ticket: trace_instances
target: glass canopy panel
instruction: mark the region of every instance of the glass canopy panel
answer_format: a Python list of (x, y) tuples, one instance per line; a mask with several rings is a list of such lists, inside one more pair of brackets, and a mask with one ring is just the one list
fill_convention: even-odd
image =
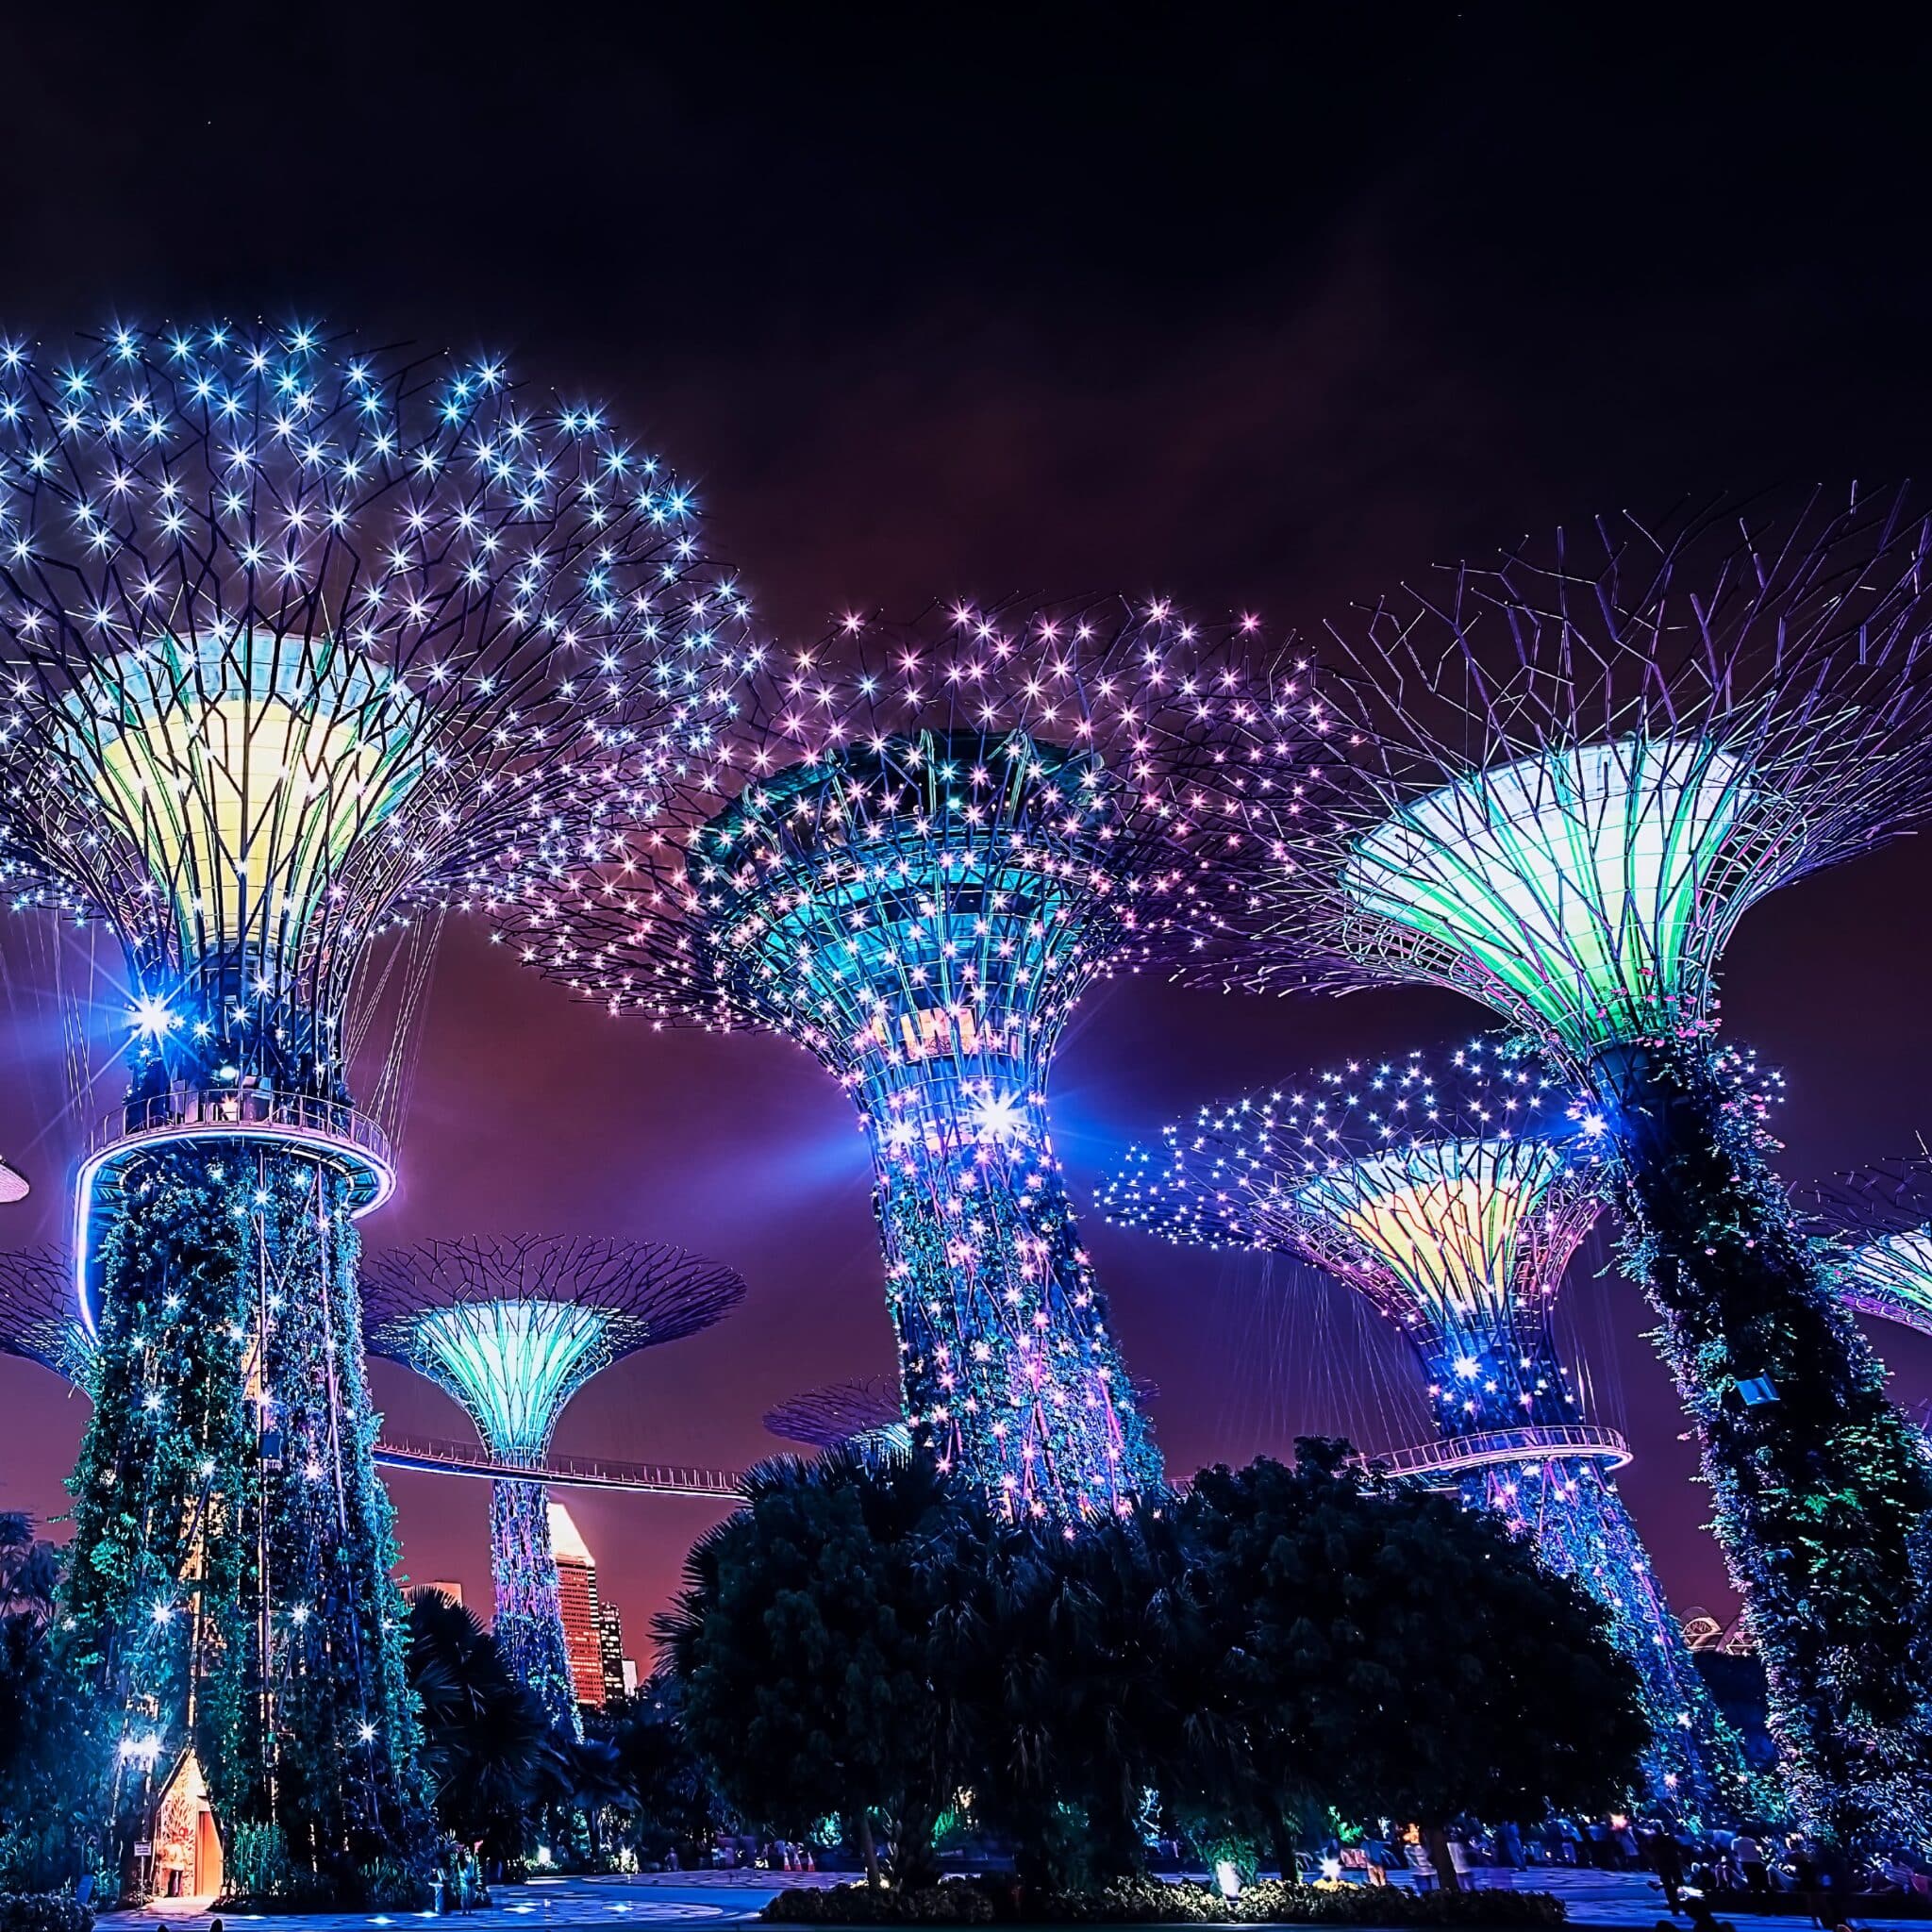
[(1714, 924), (1711, 883), (1728, 838), (1748, 801), (1740, 760), (1703, 740), (1635, 738), (1568, 747), (1471, 776), (1419, 799), (1358, 842), (1343, 873), (1342, 887), (1359, 908), (1446, 947), (1499, 987), (1506, 1005), (1537, 1016), (1574, 1048), (1589, 1048), (1651, 1024), (1679, 995), (1702, 1000), (1706, 969), (1696, 941)]

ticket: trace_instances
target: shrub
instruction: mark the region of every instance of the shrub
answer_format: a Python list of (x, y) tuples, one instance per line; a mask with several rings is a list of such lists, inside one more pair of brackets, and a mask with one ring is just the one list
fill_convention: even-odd
[(379, 1910), (417, 1910), (430, 1906), (434, 1891), (428, 1879), (401, 1860), (384, 1857), (363, 1866), (360, 1873), (361, 1904), (370, 1908)]
[(90, 1932), (94, 1915), (92, 1907), (66, 1894), (0, 1892), (0, 1932)]
[(1126, 1924), (1290, 1924), (1405, 1928), (1553, 1927), (1567, 1921), (1563, 1903), (1547, 1893), (1507, 1890), (1421, 1893), (1405, 1888), (1267, 1882), (1246, 1888), (1235, 1900), (1198, 1885), (1135, 1876), (1090, 1890), (1024, 1893), (998, 1880), (957, 1880), (906, 1891), (850, 1885), (823, 1890), (787, 1890), (765, 1907), (762, 1917), (774, 1923), (832, 1925), (908, 1924), (956, 1925), (995, 1923)]
[(822, 1889), (787, 1889), (766, 1906), (761, 1916), (767, 1920), (784, 1924), (850, 1925), (883, 1924), (988, 1924), (997, 1916), (993, 1897), (976, 1883), (957, 1880), (903, 1891), (893, 1888), (874, 1888), (862, 1883)]

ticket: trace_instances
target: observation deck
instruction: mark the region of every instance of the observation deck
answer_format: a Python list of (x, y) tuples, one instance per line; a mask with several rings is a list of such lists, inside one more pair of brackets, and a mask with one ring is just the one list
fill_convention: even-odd
[(386, 1467), (492, 1479), (523, 1480), (551, 1487), (580, 1487), (706, 1499), (739, 1500), (739, 1476), (735, 1471), (677, 1465), (658, 1465), (553, 1454), (535, 1461), (492, 1458), (481, 1445), (385, 1436), (375, 1445), (375, 1461)]
[(1588, 1460), (1615, 1471), (1634, 1459), (1626, 1440), (1617, 1431), (1591, 1424), (1491, 1431), (1386, 1453), (1361, 1456), (1360, 1460), (1399, 1476), (1451, 1480), (1474, 1471), (1525, 1462), (1548, 1460)]
[(198, 1141), (241, 1142), (297, 1153), (335, 1171), (349, 1184), (349, 1212), (357, 1219), (382, 1205), (395, 1191), (395, 1157), (388, 1136), (375, 1121), (347, 1105), (245, 1081), (212, 1089), (178, 1089), (142, 1100), (130, 1100), (98, 1121), (90, 1136), (77, 1176), (75, 1251), (81, 1315), (90, 1334), (94, 1329), (92, 1276), (99, 1224), (119, 1202), (122, 1173), (134, 1158), (167, 1145)]

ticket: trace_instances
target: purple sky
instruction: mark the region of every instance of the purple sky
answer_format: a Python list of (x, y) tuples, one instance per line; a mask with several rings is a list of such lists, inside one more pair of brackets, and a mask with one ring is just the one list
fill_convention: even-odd
[[(24, 87), (0, 120), (0, 325), (52, 335), (110, 317), (308, 316), (438, 345), (503, 348), (530, 378), (592, 395), (703, 484), (709, 548), (735, 560), (777, 630), (808, 634), (848, 605), (910, 611), (934, 595), (1123, 588), (1311, 629), (1403, 575), (1601, 509), (1663, 508), (1679, 495), (1909, 473), (1932, 427), (1932, 289), (1920, 235), (1924, 50), (1907, 39), (1757, 46), (1647, 32), (1624, 9), (1601, 28), (1511, 7), (1374, 11), (1296, 42), (1265, 12), (1091, 7), (1037, 19), (814, 11), (808, 29), (737, 11), (502, 35), (485, 20), (435, 36), (388, 13), (250, 23), (190, 10), (108, 72), (87, 24), (52, 13), (8, 37)], [(765, 1039), (656, 1036), (572, 1005), (473, 937), (458, 936), (437, 970), (403, 1141), (403, 1195), (363, 1229), (370, 1244), (478, 1230), (632, 1234), (684, 1241), (741, 1268), (752, 1297), (719, 1331), (608, 1372), (572, 1407), (560, 1447), (739, 1464), (765, 1451), (760, 1411), (798, 1387), (891, 1366), (861, 1139), (834, 1084), (794, 1050)], [(1750, 915), (1730, 953), (1724, 1017), (1790, 1074), (1784, 1168), (1794, 1180), (1904, 1150), (1931, 1121), (1932, 1029), (1924, 1019), (1932, 856), (1918, 842), (1803, 885)], [(1131, 1368), (1160, 1384), (1154, 1415), (1172, 1469), (1279, 1449), (1307, 1428), (1410, 1429), (1345, 1297), (1283, 1296), (1258, 1267), (1118, 1236), (1088, 1219)], [(1467, 1033), (1480, 1017), (1447, 996), (1379, 993), (1325, 1003), (1221, 999), (1140, 983), (1106, 989), (1082, 1012), (1055, 1075), (1057, 1133), (1083, 1200), (1125, 1141), (1218, 1092)], [(1600, 1404), (1641, 1452), (1624, 1483), (1679, 1607), (1724, 1595), (1675, 1400), (1644, 1342), (1641, 1298), (1608, 1280), (1572, 1291)], [(0, 1240), (64, 1239), (63, 1173), (76, 1143), (50, 1008), (31, 991), (31, 949), (8, 934), (0, 1143), (40, 1184)], [(572, 1505), (638, 1645), (707, 1509), (594, 1494)], [(54, 1511), (85, 1411), (38, 1370), (0, 1362), (0, 1505)], [(486, 1584), (484, 1488), (411, 1474), (394, 1483), (409, 1574)], [(403, 1427), (452, 1435), (466, 1426), (440, 1394), (378, 1363), (377, 1398)], [(1932, 1343), (1887, 1335), (1902, 1401), (1932, 1399)]]

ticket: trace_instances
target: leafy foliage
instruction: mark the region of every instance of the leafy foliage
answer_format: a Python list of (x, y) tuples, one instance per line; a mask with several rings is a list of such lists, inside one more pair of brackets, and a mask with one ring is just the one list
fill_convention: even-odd
[(95, 1824), (108, 1752), (97, 1707), (86, 1696), (49, 1620), (61, 1572), (61, 1552), (34, 1537), (31, 1520), (11, 1513), (0, 1519), (0, 1882), (37, 1890), (75, 1882), (84, 1872), (88, 1835)]
[(0, 1891), (0, 1932), (90, 1932), (94, 1916), (91, 1907), (69, 1895)]
[(641, 1857), (660, 1861), (675, 1850), (682, 1863), (691, 1866), (726, 1820), (723, 1802), (714, 1789), (707, 1766), (687, 1738), (680, 1717), (682, 1696), (675, 1677), (660, 1672), (641, 1685), (611, 1734), (632, 1813), (631, 1838)]
[(522, 1856), (526, 1821), (540, 1807), (563, 1798), (570, 1781), (558, 1739), (536, 1694), (511, 1675), (492, 1638), (468, 1609), (433, 1591), (417, 1594), (409, 1610), (407, 1664), (409, 1684), (421, 1701), (425, 1763), (433, 1784), (436, 1814), (443, 1827), (466, 1843), (481, 1842), (487, 1857), (515, 1859)]
[(1537, 1816), (1546, 1807), (1591, 1811), (1611, 1804), (1634, 1783), (1646, 1735), (1634, 1669), (1610, 1646), (1604, 1611), (1576, 1583), (1549, 1574), (1493, 1517), (1431, 1492), (1382, 1488), (1344, 1461), (1341, 1443), (1304, 1441), (1294, 1469), (1263, 1457), (1239, 1473), (1217, 1467), (1199, 1475), (1184, 1507), (1204, 1568), (1208, 1609), (1237, 1692), (1256, 1804), (1271, 1815), (1312, 1790), (1351, 1817), (1395, 1817), (1439, 1827), (1463, 1810), (1486, 1817)]
[[(1647, 1735), (1635, 1671), (1609, 1643), (1604, 1612), (1577, 1585), (1552, 1575), (1493, 1519), (1443, 1497), (1364, 1476), (1335, 1443), (1306, 1443), (1294, 1469), (1271, 1461), (1202, 1473), (1187, 1498), (1071, 1531), (1000, 1523), (922, 1461), (845, 1455), (765, 1465), (747, 1481), (747, 1506), (696, 1546), (676, 1611), (659, 1622), (690, 1741), (729, 1799), (756, 1824), (802, 1837), (829, 1810), (889, 1823), (899, 1894), (928, 1886), (936, 1799), (969, 1789), (974, 1818), (1011, 1842), (1028, 1900), (1129, 1881), (1141, 1873), (1148, 1790), (1206, 1834), (1258, 1837), (1291, 1869), (1299, 1824), (1317, 1806), (1441, 1828), (1460, 1810), (1513, 1817), (1611, 1804), (1633, 1785)], [(947, 1885), (947, 1909), (969, 1909)]]
[(839, 1451), (808, 1462), (785, 1457), (756, 1467), (745, 1478), (746, 1506), (698, 1541), (688, 1558), (685, 1589), (656, 1626), (680, 1687), (685, 1730), (728, 1802), (755, 1825), (803, 1838), (832, 1807), (858, 1818), (866, 1834), (872, 1813), (885, 1819), (902, 1883), (930, 1872), (935, 1825), (958, 1783), (952, 1734), (931, 1672), (932, 1628), (956, 1597), (961, 1553), (985, 1534), (984, 1509), (958, 1496), (927, 1457), (888, 1458), (874, 1468), (860, 1453)]

